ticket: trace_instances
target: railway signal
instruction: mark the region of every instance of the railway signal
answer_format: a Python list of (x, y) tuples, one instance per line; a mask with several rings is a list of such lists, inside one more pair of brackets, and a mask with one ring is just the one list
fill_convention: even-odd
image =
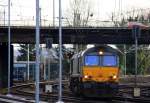
[(137, 52), (138, 42), (138, 38), (139, 38), (141, 33), (140, 32), (140, 26), (136, 25), (134, 25), (132, 31), (135, 41), (135, 82), (134, 95), (135, 97), (140, 96), (140, 88), (137, 88), (137, 68), (138, 70), (137, 65)]
[(46, 48), (51, 49), (52, 47), (53, 39), (51, 38), (46, 38)]

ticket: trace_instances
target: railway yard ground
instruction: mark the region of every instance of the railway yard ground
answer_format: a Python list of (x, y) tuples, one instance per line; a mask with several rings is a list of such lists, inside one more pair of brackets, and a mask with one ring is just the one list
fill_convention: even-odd
[[(150, 76), (138, 76), (136, 80), (137, 82), (135, 86), (135, 78), (134, 76), (125, 76), (120, 78), (119, 89), (119, 91), (117, 95), (113, 98), (107, 99), (109, 98), (90, 98), (78, 96), (74, 96), (69, 90), (67, 81), (63, 81), (63, 96), (62, 98), (65, 103), (150, 103), (150, 98), (149, 100), (150, 94)], [(6, 101), (4, 103), (33, 103), (35, 102), (34, 97), (35, 96), (34, 89), (34, 83), (19, 84), (17, 83), (15, 87), (14, 85), (11, 89), (11, 96), (2, 95), (1, 93), (0, 98), (0, 102), (1, 102)], [(41, 103), (54, 103), (57, 101), (58, 95), (57, 86), (58, 82), (56, 81), (57, 82), (50, 81), (52, 82), (41, 82), (40, 85), (40, 97)], [(45, 94), (44, 85), (48, 84), (53, 85), (53, 89), (52, 93), (46, 93)], [(134, 89), (135, 87), (140, 89), (140, 96), (135, 97), (134, 94)], [(6, 102), (7, 99), (8, 102)]]

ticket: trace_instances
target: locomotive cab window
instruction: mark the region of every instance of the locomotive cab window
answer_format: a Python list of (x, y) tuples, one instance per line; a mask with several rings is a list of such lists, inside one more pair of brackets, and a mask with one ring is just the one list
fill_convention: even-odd
[(89, 56), (85, 56), (85, 65), (88, 66), (94, 66), (99, 65), (99, 56), (95, 56), (91, 55)]
[(106, 55), (108, 56), (103, 56), (103, 58), (102, 65), (105, 66), (117, 66), (117, 57), (113, 55)]

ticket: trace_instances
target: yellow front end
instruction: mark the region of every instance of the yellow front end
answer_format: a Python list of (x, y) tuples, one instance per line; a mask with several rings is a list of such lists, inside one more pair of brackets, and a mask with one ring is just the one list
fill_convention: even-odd
[(107, 67), (93, 66), (84, 66), (83, 69), (83, 76), (82, 80), (83, 82), (90, 81), (102, 83), (107, 82), (113, 82), (118, 83), (119, 79), (119, 68), (117, 67)]
[(92, 66), (84, 66), (83, 69), (83, 79), (82, 77), (83, 91), (84, 95), (88, 97), (88, 96), (93, 97), (112, 97), (116, 95), (118, 91), (118, 87), (119, 75), (118, 77), (119, 72), (119, 68), (117, 67), (108, 67)]

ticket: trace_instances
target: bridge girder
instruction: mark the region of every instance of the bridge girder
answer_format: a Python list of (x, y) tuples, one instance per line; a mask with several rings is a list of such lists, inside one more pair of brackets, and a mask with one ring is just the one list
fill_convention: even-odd
[[(120, 27), (114, 28), (116, 27), (100, 27), (96, 28), (90, 27), (82, 27), (78, 28), (68, 27), (63, 27), (62, 30), (62, 39), (64, 44), (134, 44), (134, 39), (131, 28)], [(35, 27), (13, 27), (15, 26), (11, 27), (11, 42), (14, 43), (35, 43)], [(45, 43), (46, 39), (47, 38), (51, 38), (53, 39), (53, 43), (57, 44), (59, 40), (58, 41), (59, 35), (58, 28), (50, 27), (41, 27), (40, 30), (40, 43)], [(138, 43), (141, 44), (149, 44), (150, 42), (150, 29), (141, 29), (141, 35), (138, 39)], [(7, 42), (7, 37), (8, 31), (7, 33), (8, 28), (6, 27), (0, 27), (0, 42)]]

